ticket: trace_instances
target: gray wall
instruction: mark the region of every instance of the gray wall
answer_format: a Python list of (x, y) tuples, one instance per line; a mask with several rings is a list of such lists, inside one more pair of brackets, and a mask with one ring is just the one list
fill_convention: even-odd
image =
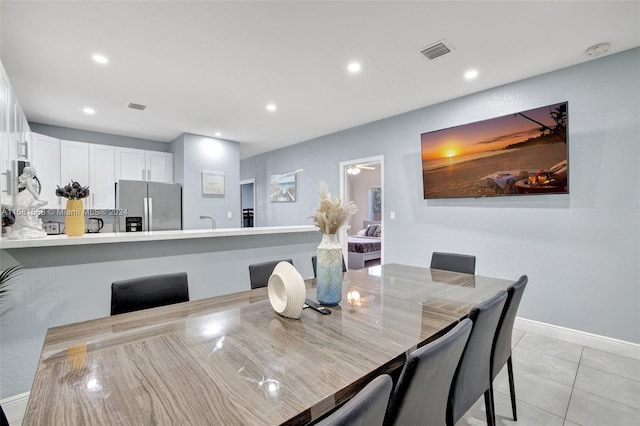
[[(316, 182), (325, 179), (333, 192), (338, 192), (339, 162), (369, 156), (384, 155), (385, 262), (427, 266), (432, 251), (447, 251), (476, 254), (478, 274), (513, 279), (527, 273), (530, 281), (519, 311), (521, 317), (633, 342), (640, 342), (640, 127), (640, 47), (628, 51), (347, 130), (241, 161), (241, 179), (256, 177), (258, 226), (311, 223), (308, 217), (317, 204)], [(422, 200), (420, 134), (426, 132), (560, 102), (569, 101), (569, 127), (570, 195), (544, 195), (523, 198)], [(304, 167), (299, 181), (298, 202), (291, 204), (271, 204), (267, 200), (268, 175)], [(390, 211), (396, 212), (397, 220), (389, 220)]]
[(353, 215), (351, 222), (351, 227), (348, 233), (352, 235), (356, 234), (359, 230), (363, 229), (363, 221), (370, 220), (369, 203), (369, 190), (373, 187), (379, 187), (381, 183), (381, 174), (380, 165), (376, 164), (374, 170), (362, 169), (360, 173), (354, 176), (348, 177), (349, 185), (349, 199), (353, 201), (358, 207), (358, 211)]
[(64, 140), (76, 141), (139, 149), (166, 152), (170, 152), (170, 148), (169, 144), (164, 142), (103, 133), (84, 130), (44, 124), (33, 122), (29, 122), (31, 131)]
[[(190, 134), (183, 134), (171, 143), (171, 149), (174, 154), (174, 181), (183, 184), (183, 229), (207, 229), (211, 227), (211, 221), (198, 219), (200, 215), (213, 216), (216, 220), (217, 228), (235, 228), (241, 226), (240, 201), (239, 166), (239, 143), (209, 137)], [(208, 171), (225, 172), (225, 195), (202, 195), (202, 171)], [(233, 215), (231, 221), (227, 217), (228, 211)]]

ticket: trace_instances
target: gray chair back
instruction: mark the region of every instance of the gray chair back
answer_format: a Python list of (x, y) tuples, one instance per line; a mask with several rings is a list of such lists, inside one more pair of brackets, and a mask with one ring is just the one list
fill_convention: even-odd
[(490, 364), (494, 338), (499, 320), (507, 298), (507, 294), (504, 290), (471, 309), (469, 317), (473, 322), (471, 334), (456, 371), (451, 388), (447, 413), (447, 425), (453, 426), (484, 393), (485, 405), (488, 425), (493, 426), (493, 417), (490, 390), (491, 385)]
[(175, 273), (142, 277), (112, 282), (111, 293), (111, 315), (119, 314), (177, 303), (189, 301), (188, 282), (186, 272)]
[(473, 324), (471, 320), (465, 319), (445, 335), (413, 352), (405, 364), (391, 398), (385, 419), (385, 425), (444, 425), (446, 421), (446, 415), (449, 392), (455, 371), (470, 334)]
[(272, 261), (262, 263), (249, 265), (250, 281), (251, 285), (251, 289), (254, 289), (268, 286), (268, 281), (275, 267), (279, 262), (283, 261), (291, 263), (293, 266), (293, 261), (290, 259), (284, 259), (280, 260)]
[(476, 257), (472, 255), (468, 255), (452, 253), (434, 252), (433, 251), (430, 268), (470, 274), (475, 274)]
[(518, 308), (528, 281), (528, 277), (524, 274), (520, 279), (507, 288), (507, 299), (501, 317), (499, 321), (495, 338), (492, 362), (491, 378), (494, 379), (512, 355), (512, 333), (515, 319)]
[[(516, 314), (528, 280), (527, 275), (522, 275), (520, 279), (507, 288), (507, 299), (499, 321), (494, 339), (491, 363), (491, 380), (493, 381), (506, 363), (508, 369), (508, 373), (513, 420), (517, 422), (517, 417), (516, 398), (512, 359), (512, 334)], [(492, 406), (494, 406), (493, 384), (490, 389), (491, 393)]]
[(385, 374), (375, 378), (357, 394), (341, 407), (327, 417), (316, 424), (322, 426), (381, 426), (383, 422), (393, 384), (391, 377)]
[[(317, 278), (317, 256), (315, 255), (311, 257), (311, 258), (313, 270), (314, 278)], [(347, 270), (346, 264), (343, 256), (342, 261), (343, 272), (346, 272)]]

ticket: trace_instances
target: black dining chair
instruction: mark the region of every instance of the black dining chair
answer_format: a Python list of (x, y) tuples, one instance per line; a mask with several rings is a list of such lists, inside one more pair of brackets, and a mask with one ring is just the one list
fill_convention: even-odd
[(507, 294), (504, 290), (471, 309), (468, 318), (474, 322), (469, 339), (458, 366), (451, 386), (447, 411), (447, 426), (453, 426), (469, 409), (480, 397), (484, 395), (487, 422), (488, 426), (494, 426), (493, 407), (491, 401), (491, 380), (490, 363), (492, 354), (493, 342), (499, 320), (507, 298)]
[(445, 425), (448, 399), (453, 377), (470, 334), (473, 324), (471, 320), (465, 319), (445, 335), (411, 353), (404, 366), (391, 397), (385, 418), (385, 426), (398, 425)]
[(494, 340), (492, 357), (491, 362), (491, 385), (490, 389), (492, 406), (495, 407), (493, 392), (493, 382), (506, 363), (508, 369), (508, 373), (513, 420), (517, 422), (516, 401), (515, 388), (512, 361), (512, 335), (515, 318), (522, 297), (528, 281), (527, 275), (522, 275), (518, 280), (507, 288), (507, 299), (500, 318)]
[(430, 269), (448, 270), (448, 271), (472, 274), (475, 274), (476, 257), (472, 255), (468, 255), (452, 253), (434, 252), (432, 254)]
[(112, 283), (111, 292), (111, 315), (119, 314), (178, 303), (189, 301), (188, 281), (186, 272), (140, 277), (131, 279), (116, 281)]
[(387, 373), (377, 377), (373, 380), (352, 398), (341, 407), (315, 425), (324, 426), (381, 426), (383, 422), (393, 384), (391, 377)]
[[(311, 257), (312, 264), (314, 276), (314, 278), (317, 278), (317, 256), (315, 255)], [(347, 270), (346, 264), (343, 256), (342, 262), (343, 272), (346, 272)]]
[(293, 261), (290, 259), (284, 259), (280, 260), (272, 261), (262, 263), (249, 265), (250, 283), (252, 289), (264, 287), (268, 286), (268, 281), (275, 268), (277, 264), (283, 261), (291, 263), (293, 266)]

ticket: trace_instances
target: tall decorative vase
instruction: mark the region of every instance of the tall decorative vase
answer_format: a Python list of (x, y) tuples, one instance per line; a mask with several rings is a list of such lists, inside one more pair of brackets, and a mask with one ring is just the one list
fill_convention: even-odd
[(339, 243), (336, 234), (323, 234), (322, 240), (317, 249), (317, 296), (318, 302), (324, 305), (336, 305), (341, 301), (342, 295), (343, 261), (341, 245)]
[(82, 236), (85, 232), (84, 209), (82, 200), (73, 200), (69, 199), (67, 202), (65, 216), (65, 232), (67, 236)]

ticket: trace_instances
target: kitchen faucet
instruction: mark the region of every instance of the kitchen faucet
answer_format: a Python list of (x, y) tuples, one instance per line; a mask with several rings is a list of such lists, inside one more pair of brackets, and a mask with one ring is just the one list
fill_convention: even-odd
[(200, 215), (199, 218), (203, 220), (206, 219), (210, 219), (212, 223), (211, 226), (213, 227), (210, 229), (216, 229), (216, 222), (214, 217), (210, 216)]

